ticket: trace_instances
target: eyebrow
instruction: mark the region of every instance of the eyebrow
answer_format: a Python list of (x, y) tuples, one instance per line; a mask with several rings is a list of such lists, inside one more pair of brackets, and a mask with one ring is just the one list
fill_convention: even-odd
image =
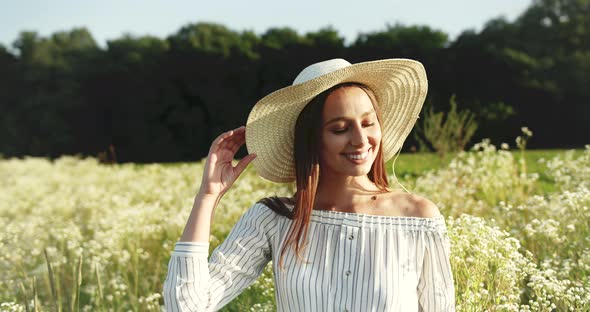
[[(345, 117), (337, 117), (330, 120), (325, 123), (324, 122), (324, 126), (336, 121), (345, 120), (349, 119)], [(375, 113), (375, 111), (367, 111), (361, 115), (361, 118), (363, 118), (367, 116)]]

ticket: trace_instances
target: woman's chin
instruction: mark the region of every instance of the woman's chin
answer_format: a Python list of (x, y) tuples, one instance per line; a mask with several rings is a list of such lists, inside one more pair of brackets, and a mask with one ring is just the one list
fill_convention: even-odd
[(368, 164), (364, 166), (358, 166), (350, 167), (344, 166), (340, 168), (339, 172), (336, 173), (339, 175), (351, 177), (355, 177), (366, 176), (370, 172), (371, 168)]
[(332, 161), (331, 165), (327, 165), (320, 163), (321, 175), (334, 177), (335, 176), (357, 177), (362, 176), (366, 176), (371, 170), (374, 159), (366, 159), (363, 161), (352, 161), (343, 157), (336, 161)]

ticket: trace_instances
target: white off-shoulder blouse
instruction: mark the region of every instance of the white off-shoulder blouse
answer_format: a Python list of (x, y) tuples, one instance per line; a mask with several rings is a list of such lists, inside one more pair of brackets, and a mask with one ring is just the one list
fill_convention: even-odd
[(313, 210), (311, 218), (306, 248), (303, 254), (308, 263), (298, 262), (294, 252), (290, 247), (283, 258), (284, 271), (278, 268), (278, 261), (283, 242), (286, 238), (292, 220), (275, 212), (261, 203), (257, 203), (242, 216), (223, 243), (213, 251), (208, 261), (208, 243), (178, 242), (172, 254), (164, 287), (164, 300), (167, 311), (217, 311), (248, 287), (261, 273), (268, 262), (272, 260), (274, 276), (277, 311), (455, 311), (454, 285), (449, 260), (450, 249), (443, 216), (428, 218), (400, 217)]

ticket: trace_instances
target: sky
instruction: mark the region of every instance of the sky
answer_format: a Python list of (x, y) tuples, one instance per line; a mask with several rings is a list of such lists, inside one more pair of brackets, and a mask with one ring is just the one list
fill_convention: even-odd
[(252, 30), (260, 35), (271, 27), (290, 27), (302, 34), (332, 25), (348, 43), (354, 41), (358, 34), (383, 30), (388, 24), (425, 25), (447, 33), (452, 40), (463, 31), (469, 29), (480, 30), (490, 19), (502, 16), (511, 22), (530, 5), (532, 0), (369, 0), (348, 1), (344, 0), (301, 0), (291, 1), (269, 0), (244, 0), (240, 1), (224, 0), (142, 0), (55, 0), (51, 1), (31, 0), (0, 0), (0, 43), (9, 48), (22, 30), (35, 31), (42, 36), (48, 36), (57, 31), (66, 31), (78, 27), (86, 27), (101, 46), (106, 46), (106, 40), (120, 38), (124, 33), (136, 36), (151, 35), (163, 38), (175, 32), (188, 23), (211, 22), (222, 24), (236, 31)]

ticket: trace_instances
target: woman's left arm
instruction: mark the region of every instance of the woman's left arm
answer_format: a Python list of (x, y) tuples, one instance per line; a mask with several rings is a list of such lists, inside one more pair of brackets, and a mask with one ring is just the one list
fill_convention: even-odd
[(450, 244), (443, 218), (440, 223), (442, 224), (432, 231), (424, 232), (424, 259), (422, 271), (419, 281), (418, 288), (418, 292), (420, 311), (455, 311), (455, 294), (453, 278), (450, 263)]

